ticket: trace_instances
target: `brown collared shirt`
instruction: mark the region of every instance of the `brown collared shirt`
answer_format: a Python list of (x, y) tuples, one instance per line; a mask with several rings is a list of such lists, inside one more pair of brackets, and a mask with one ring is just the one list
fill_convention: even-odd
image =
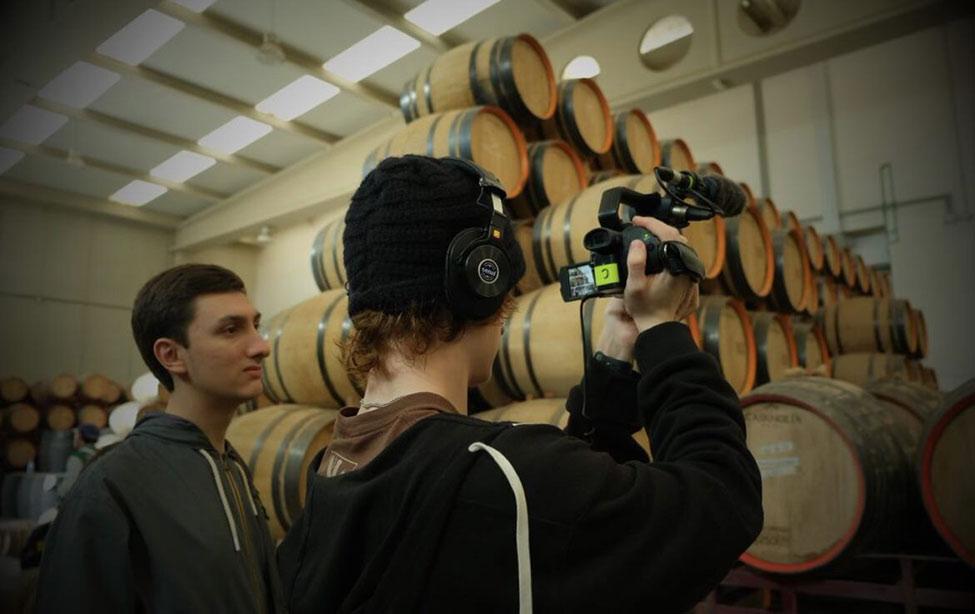
[(370, 411), (361, 413), (359, 406), (347, 406), (340, 411), (335, 423), (333, 439), (327, 448), (318, 469), (318, 475), (329, 477), (343, 474), (365, 466), (399, 435), (422, 419), (440, 413), (459, 413), (448, 400), (434, 393), (422, 392), (406, 395)]

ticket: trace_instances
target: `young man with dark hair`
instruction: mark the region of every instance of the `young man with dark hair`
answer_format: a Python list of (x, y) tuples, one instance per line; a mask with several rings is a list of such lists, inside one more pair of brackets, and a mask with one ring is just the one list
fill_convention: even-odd
[[(547, 425), (492, 424), (466, 416), (468, 388), (488, 381), (510, 303), (509, 292), (524, 272), (524, 260), (502, 210), (498, 186), (476, 169), (456, 161), (407, 156), (385, 160), (361, 182), (347, 214), (344, 245), (353, 331), (345, 351), (349, 369), (367, 375), (362, 404), (341, 410), (317, 475), (311, 478), (304, 513), (279, 548), (278, 557), (288, 606), (293, 614), (316, 612), (556, 612), (674, 612), (686, 610), (708, 593), (760, 531), (762, 521), (760, 473), (745, 444), (745, 428), (736, 394), (722, 377), (717, 362), (697, 349), (681, 319), (697, 306), (697, 286), (683, 277), (645, 274), (646, 248), (638, 241), (629, 247), (628, 278), (623, 298), (607, 301), (605, 326), (589, 366), (588, 399), (577, 386), (568, 400), (569, 433)], [(650, 218), (634, 219), (663, 240), (684, 240), (676, 230)], [(630, 435), (646, 427), (656, 458), (652, 464)]]
[(132, 315), (132, 328), (139, 351), (154, 375), (172, 393), (165, 413), (152, 414), (140, 421), (126, 439), (86, 467), (63, 504), (45, 546), (39, 584), (38, 613), (133, 612), (279, 613), (284, 611), (267, 517), (244, 463), (224, 436), (238, 405), (261, 394), (262, 361), (269, 353), (268, 345), (258, 332), (259, 316), (245, 294), (244, 284), (235, 273), (217, 266), (190, 264), (169, 269), (151, 279), (138, 293)]

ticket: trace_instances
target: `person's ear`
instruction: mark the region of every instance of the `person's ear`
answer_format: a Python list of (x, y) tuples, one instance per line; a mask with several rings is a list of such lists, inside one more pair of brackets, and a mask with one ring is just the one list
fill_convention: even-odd
[(181, 375), (186, 374), (187, 370), (184, 358), (183, 350), (183, 346), (173, 339), (169, 338), (160, 338), (155, 341), (153, 348), (154, 355), (160, 364), (168, 371), (174, 375)]

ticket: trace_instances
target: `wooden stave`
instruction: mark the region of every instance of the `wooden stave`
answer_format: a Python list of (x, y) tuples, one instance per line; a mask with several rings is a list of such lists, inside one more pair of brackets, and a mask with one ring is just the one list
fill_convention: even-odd
[[(827, 377), (831, 374), (831, 357), (826, 338), (819, 323), (815, 320), (806, 322), (793, 321), (793, 329), (796, 341), (797, 357), (800, 366), (809, 369), (815, 369), (821, 364), (825, 365)], [(820, 363), (810, 365), (810, 361), (807, 355), (807, 346), (810, 334), (819, 349)]]
[(780, 212), (771, 198), (767, 197), (763, 197), (754, 200), (754, 206), (757, 207), (762, 217), (770, 231), (780, 228), (782, 225), (782, 221)]
[[(540, 211), (549, 206), (558, 204), (578, 193), (588, 186), (588, 171), (580, 158), (569, 144), (561, 140), (547, 140), (528, 143), (527, 150), (529, 173), (525, 187), (517, 198), (509, 198), (507, 204), (515, 218), (526, 219), (534, 218)], [(570, 177), (564, 178), (572, 187), (566, 198), (549, 195), (546, 190), (544, 165), (547, 153), (551, 149), (558, 150), (567, 157), (575, 172), (576, 182)]]
[(838, 242), (833, 235), (826, 235), (822, 237), (825, 259), (825, 264), (824, 271), (836, 279), (842, 278), (842, 252)]
[[(807, 286), (810, 279), (809, 264), (801, 232), (794, 229), (777, 229), (771, 233), (774, 257), (774, 279), (772, 289), (768, 296), (769, 303), (778, 311), (792, 313), (796, 313), (802, 310), (809, 292)], [(793, 244), (793, 247), (799, 256), (800, 276), (802, 287), (797, 298), (793, 297), (789, 290), (788, 280), (791, 274), (796, 272), (789, 270), (787, 259), (790, 240)]]
[[(740, 216), (736, 216), (725, 220), (726, 235), (726, 253), (724, 266), (721, 272), (721, 280), (723, 285), (734, 295), (746, 301), (753, 301), (764, 298), (771, 292), (775, 276), (774, 255), (771, 235), (760, 214), (754, 209), (746, 208)], [(742, 216), (750, 216), (758, 229), (759, 234), (764, 245), (766, 270), (761, 285), (755, 288), (748, 279), (741, 256), (742, 248), (739, 237), (739, 229)]]
[(892, 338), (891, 311), (890, 302), (885, 299), (875, 299), (871, 297), (855, 297), (837, 303), (820, 311), (817, 316), (826, 335), (830, 350), (834, 354), (841, 354), (853, 352), (888, 352), (894, 350), (894, 342)]
[(701, 336), (701, 349), (712, 355), (721, 367), (724, 375), (727, 371), (727, 366), (723, 364), (721, 356), (721, 344), (720, 325), (721, 311), (727, 307), (733, 311), (741, 324), (745, 347), (744, 361), (745, 359), (744, 376), (738, 381), (727, 380), (740, 396), (753, 389), (756, 377), (757, 365), (757, 349), (755, 343), (754, 331), (750, 317), (742, 302), (732, 297), (722, 296), (702, 296), (697, 315)]
[(678, 138), (660, 141), (661, 155), (661, 166), (667, 167), (677, 171), (695, 171), (698, 166), (687, 143), (682, 139)]
[(832, 377), (862, 387), (868, 386), (874, 381), (892, 378), (908, 380), (910, 377), (907, 360), (904, 356), (897, 354), (873, 352), (852, 352), (833, 356)]
[(41, 416), (40, 412), (37, 408), (30, 404), (22, 402), (17, 402), (3, 409), (4, 421), (7, 430), (16, 435), (27, 435), (36, 431), (39, 427), (41, 423)]
[(0, 380), (0, 404), (11, 404), (21, 402), (28, 398), (30, 391), (29, 385), (22, 379), (18, 377), (6, 377)]
[[(557, 86), (558, 100), (556, 111), (553, 117), (539, 123), (534, 132), (550, 139), (558, 138), (572, 145), (581, 156), (588, 158), (597, 157), (610, 151), (614, 137), (614, 120), (605, 96), (595, 80), (586, 78), (562, 80)], [(603, 141), (594, 145), (589, 142), (579, 125), (574, 96), (576, 87), (584, 87), (592, 93), (599, 108), (603, 126)]]
[(771, 312), (749, 312), (754, 331), (756, 350), (756, 372), (755, 385), (761, 385), (772, 381), (776, 381), (785, 377), (785, 373), (778, 370), (770, 360), (769, 334), (772, 326), (778, 326), (785, 340), (789, 359), (783, 371), (799, 366), (797, 345), (790, 317), (783, 314)]
[[(642, 110), (635, 108), (617, 114), (613, 121), (615, 132), (611, 148), (607, 153), (599, 155), (595, 159), (599, 167), (604, 170), (618, 169), (627, 174), (641, 174), (648, 175), (653, 173), (653, 169), (661, 163), (660, 143), (646, 115)], [(627, 121), (631, 117), (636, 117), (639, 124), (643, 126), (649, 139), (652, 154), (649, 161), (642, 162), (634, 156), (629, 137)]]
[(344, 262), (344, 250), (343, 237), (345, 225), (344, 214), (325, 224), (317, 233), (313, 241), (310, 253), (310, 260), (313, 278), (320, 292), (331, 289), (344, 288), (347, 280)]
[(815, 274), (822, 273), (826, 268), (826, 256), (821, 237), (812, 225), (805, 225), (803, 229), (806, 247), (809, 258), (811, 268)]
[(913, 317), (913, 310), (909, 300), (903, 299), (894, 299), (890, 304), (891, 314), (890, 318), (892, 351), (910, 356), (915, 354), (918, 350), (918, 333), (916, 323)]

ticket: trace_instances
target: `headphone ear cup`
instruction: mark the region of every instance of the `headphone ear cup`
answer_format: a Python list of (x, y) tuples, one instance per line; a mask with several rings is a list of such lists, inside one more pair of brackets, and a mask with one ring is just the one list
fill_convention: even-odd
[(485, 238), (483, 229), (469, 228), (458, 233), (451, 242), (447, 251), (445, 278), (445, 291), (448, 302), (454, 313), (475, 320), (486, 318), (500, 308), (510, 284), (511, 267), (505, 252)]

